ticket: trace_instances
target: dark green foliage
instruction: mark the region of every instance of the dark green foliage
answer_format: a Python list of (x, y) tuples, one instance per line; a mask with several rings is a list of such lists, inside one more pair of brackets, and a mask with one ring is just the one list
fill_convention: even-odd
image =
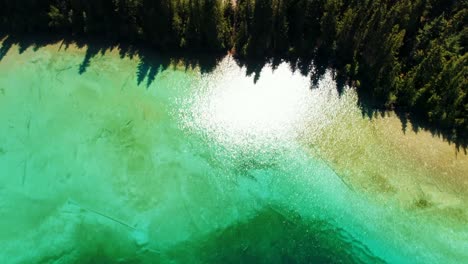
[[(423, 116), (425, 120), (444, 128), (466, 136), (468, 129), (467, 53), (468, 33), (468, 2), (464, 0), (288, 0), (98, 0), (91, 1), (76, 0), (0, 0), (0, 28), (6, 32), (22, 33), (35, 32), (57, 32), (76, 35), (97, 35), (119, 41), (142, 41), (162, 50), (184, 49), (189, 50), (222, 51), (233, 50), (238, 58), (254, 58), (264, 60), (290, 59), (293, 67), (299, 67), (304, 74), (313, 69), (320, 72), (320, 64), (334, 67), (343, 80), (357, 85), (360, 93), (365, 95), (372, 103), (389, 108), (396, 107)], [(306, 62), (315, 57), (316, 65), (311, 66)], [(260, 67), (253, 66), (254, 72)]]
[(4, 31), (17, 33), (34, 32), (51, 32), (70, 33), (76, 35), (98, 35), (117, 40), (134, 41), (145, 41), (160, 49), (176, 49), (181, 48), (199, 50), (217, 51), (225, 49), (231, 46), (230, 35), (234, 32), (231, 28), (235, 11), (233, 7), (217, 0), (97, 0), (93, 1), (73, 0), (56, 0), (24, 1), (0, 0), (0, 28)]

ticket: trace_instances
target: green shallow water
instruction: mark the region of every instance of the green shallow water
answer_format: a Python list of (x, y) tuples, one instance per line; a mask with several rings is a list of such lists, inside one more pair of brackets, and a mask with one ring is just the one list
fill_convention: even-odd
[(0, 263), (462, 263), (468, 261), (468, 156), (446, 142), (423, 131), (402, 130), (402, 125), (393, 113), (372, 118), (362, 117), (354, 90), (347, 88), (339, 97), (331, 72), (326, 73), (317, 86), (310, 89), (310, 78), (293, 72), (284, 64), (275, 69), (264, 67), (257, 84), (229, 57), (223, 58), (212, 72), (205, 73), (196, 67), (188, 69), (174, 61), (168, 69), (160, 68), (153, 81), (142, 80), (137, 73), (139, 58), (120, 58), (115, 50), (93, 57), (84, 72), (81, 67), (86, 51), (72, 47), (65, 50), (53, 45), (34, 51), (30, 49), (20, 54), (15, 46), (0, 62), (0, 223)]

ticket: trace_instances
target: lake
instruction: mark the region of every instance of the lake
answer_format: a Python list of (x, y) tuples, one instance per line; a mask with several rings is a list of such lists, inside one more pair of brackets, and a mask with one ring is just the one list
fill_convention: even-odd
[(167, 58), (132, 56), (121, 56), (117, 49), (89, 54), (87, 47), (65, 46), (56, 44), (22, 50), (15, 44), (0, 61), (0, 227), (0, 263), (460, 263), (468, 261), (468, 156), (465, 151), (429, 132), (403, 124), (394, 112), (367, 114), (358, 106), (358, 96), (353, 88), (347, 86), (339, 93), (331, 70), (327, 71), (315, 86), (309, 77), (292, 71), (288, 64), (264, 67), (256, 81), (229, 55), (222, 58), (208, 71), (201, 65), (178, 58)]

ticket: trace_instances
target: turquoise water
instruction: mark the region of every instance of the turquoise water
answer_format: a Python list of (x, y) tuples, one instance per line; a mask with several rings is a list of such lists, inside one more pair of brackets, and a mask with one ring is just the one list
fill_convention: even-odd
[(468, 261), (467, 188), (468, 156), (429, 133), (401, 132), (401, 125), (393, 114), (373, 119), (364, 118), (357, 106), (357, 97), (353, 89), (346, 87), (343, 95), (338, 96), (332, 72), (327, 72), (316, 87), (311, 88), (310, 77), (291, 72), (289, 65), (283, 64), (276, 69), (264, 67), (257, 83), (227, 55), (212, 72), (205, 73), (197, 67), (186, 68), (174, 59), (168, 68), (158, 68), (154, 80), (140, 80), (138, 58), (120, 58), (116, 52), (110, 51), (92, 58), (86, 70), (82, 70), (85, 51), (72, 47), (67, 50), (54, 45), (34, 51), (28, 50), (21, 54), (14, 47), (0, 62), (0, 210), (0, 263), (443, 263), (462, 263)]

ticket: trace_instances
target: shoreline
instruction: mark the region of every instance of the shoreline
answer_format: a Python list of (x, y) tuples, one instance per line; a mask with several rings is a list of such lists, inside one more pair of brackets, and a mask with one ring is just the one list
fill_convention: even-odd
[[(276, 65), (277, 62), (286, 62), (291, 65), (290, 56), (281, 56), (277, 57), (273, 56), (262, 58), (243, 58), (236, 56), (236, 52), (232, 50), (227, 50), (224, 52), (213, 52), (199, 51), (187, 49), (163, 50), (158, 50), (147, 43), (143, 41), (130, 41), (112, 40), (104, 37), (94, 36), (67, 36), (66, 34), (41, 33), (37, 34), (24, 34), (17, 36), (6, 34), (1, 35), (0, 44), (11, 37), (12, 43), (23, 47), (21, 49), (30, 48), (38, 49), (60, 44), (61, 47), (76, 49), (85, 49), (85, 53), (91, 57), (108, 52), (117, 54), (122, 58), (126, 57), (131, 58), (154, 60), (172, 60), (168, 65), (174, 66), (180, 64), (187, 69), (190, 68), (200, 67), (203, 72), (211, 72), (221, 60), (226, 56), (231, 56), (238, 65), (242, 67), (246, 67), (249, 75), (253, 75), (258, 79), (261, 69), (271, 64)], [(451, 143), (455, 144), (458, 149), (467, 152), (468, 146), (468, 135), (464, 136), (453, 129), (446, 128), (429, 122), (417, 114), (410, 111), (403, 107), (388, 107), (368, 99), (366, 94), (358, 89), (357, 90), (359, 97), (358, 103), (362, 109), (362, 114), (371, 118), (378, 115), (385, 115), (386, 112), (395, 112), (402, 123), (405, 123), (418, 130), (430, 131), (433, 135), (436, 135)], [(328, 65), (328, 68), (333, 69), (332, 65)], [(8, 51), (2, 51), (3, 54)]]

